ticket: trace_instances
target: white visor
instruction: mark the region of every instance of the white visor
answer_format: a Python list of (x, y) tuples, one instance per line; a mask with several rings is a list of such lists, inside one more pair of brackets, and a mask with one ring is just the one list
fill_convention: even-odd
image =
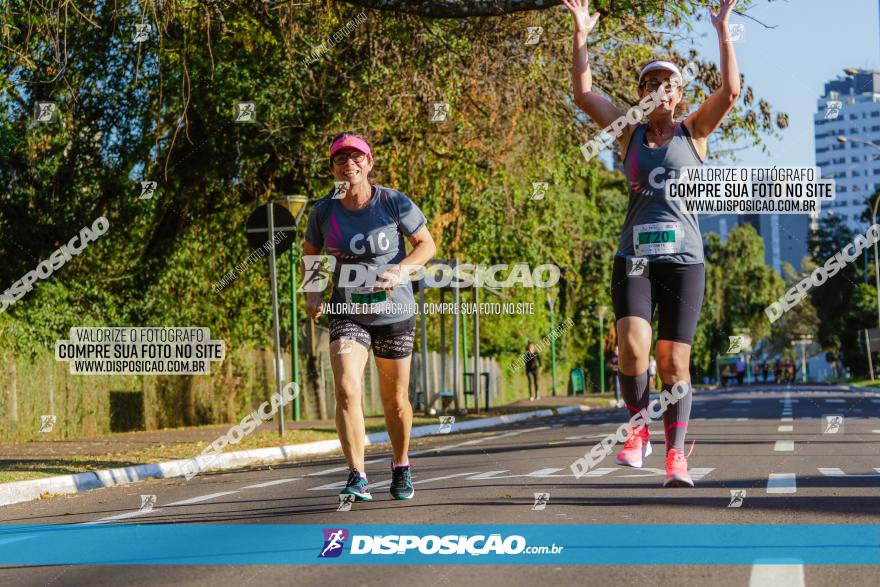
[(649, 63), (643, 67), (640, 73), (638, 83), (640, 85), (645, 74), (651, 71), (660, 70), (670, 71), (673, 75), (678, 77), (679, 79), (683, 79), (683, 76), (677, 66), (671, 62), (662, 60), (657, 60)]

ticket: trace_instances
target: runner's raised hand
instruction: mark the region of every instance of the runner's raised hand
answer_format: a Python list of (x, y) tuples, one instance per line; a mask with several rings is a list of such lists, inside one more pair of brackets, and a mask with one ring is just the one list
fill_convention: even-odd
[(712, 25), (716, 28), (720, 26), (727, 26), (730, 14), (738, 1), (736, 0), (720, 0), (719, 12), (716, 12), (710, 5), (710, 13)]
[(572, 14), (575, 21), (576, 30), (580, 32), (587, 33), (591, 32), (595, 26), (599, 18), (599, 11), (589, 15), (589, 0), (562, 0), (565, 5)]

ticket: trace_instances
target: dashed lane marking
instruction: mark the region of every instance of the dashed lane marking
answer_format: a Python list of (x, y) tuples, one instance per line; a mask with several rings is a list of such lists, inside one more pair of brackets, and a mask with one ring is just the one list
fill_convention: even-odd
[(835, 477), (880, 477), (880, 468), (874, 468), (877, 473), (859, 474), (848, 474), (839, 468), (816, 468), (820, 473), (826, 476)]
[(785, 494), (796, 493), (796, 475), (793, 473), (774, 473), (769, 475), (767, 485), (766, 492), (774, 494)]
[(778, 560), (763, 562), (759, 560), (753, 564), (749, 581), (749, 587), (805, 587), (804, 570), (803, 565), (797, 560), (788, 561)]

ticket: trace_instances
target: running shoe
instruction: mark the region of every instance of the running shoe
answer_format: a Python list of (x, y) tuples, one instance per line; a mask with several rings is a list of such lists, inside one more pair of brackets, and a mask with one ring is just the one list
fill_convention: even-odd
[(643, 459), (652, 453), (649, 430), (644, 426), (637, 426), (632, 429), (616, 459), (616, 464), (638, 468), (643, 467)]
[(687, 459), (682, 450), (672, 449), (667, 452), (666, 465), (666, 478), (665, 487), (693, 487), (694, 484), (688, 472)]
[(392, 466), (392, 481), (390, 487), (390, 493), (394, 499), (403, 500), (413, 499), (414, 494), (414, 489), (411, 476), (410, 466), (396, 467)]
[(346, 486), (340, 493), (340, 495), (350, 494), (355, 496), (356, 501), (371, 501), (372, 497), (370, 493), (367, 481), (358, 470), (351, 470)]

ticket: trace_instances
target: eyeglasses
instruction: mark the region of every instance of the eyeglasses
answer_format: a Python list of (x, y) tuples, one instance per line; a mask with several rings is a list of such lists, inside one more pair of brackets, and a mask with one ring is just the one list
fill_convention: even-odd
[(656, 80), (645, 80), (639, 84), (639, 87), (643, 89), (646, 88), (652, 91), (655, 91), (662, 86), (664, 89), (669, 90), (683, 87), (681, 83), (677, 81), (669, 81), (669, 80), (661, 82)]
[(340, 153), (333, 156), (332, 162), (337, 165), (342, 165), (346, 163), (350, 159), (359, 164), (363, 162), (366, 156), (366, 154), (362, 152), (358, 151), (347, 153)]

